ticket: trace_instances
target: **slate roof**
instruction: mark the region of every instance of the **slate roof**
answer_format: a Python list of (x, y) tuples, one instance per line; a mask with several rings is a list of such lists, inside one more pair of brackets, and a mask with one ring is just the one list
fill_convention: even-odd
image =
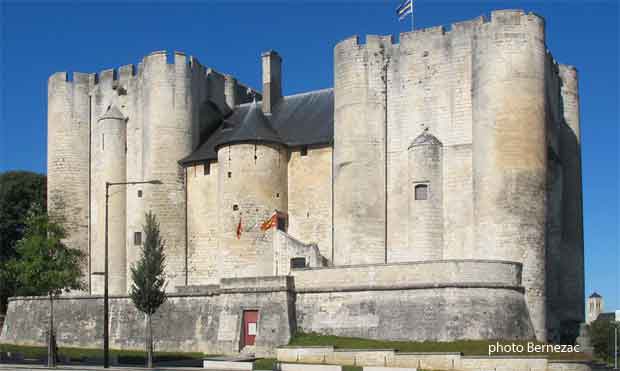
[(271, 115), (265, 115), (262, 111), (262, 102), (247, 103), (237, 106), (229, 116), (222, 120), (219, 126), (193, 153), (178, 162), (183, 165), (213, 160), (217, 160), (217, 147), (223, 145), (234, 143), (278, 143), (289, 147), (332, 144), (333, 138), (334, 108), (334, 100), (333, 89), (327, 89), (283, 97), (275, 106)]
[(410, 148), (417, 146), (426, 145), (437, 145), (441, 146), (442, 144), (436, 137), (428, 132), (428, 129), (425, 129), (420, 135), (413, 140), (409, 147)]
[(285, 144), (285, 142), (273, 127), (269, 119), (263, 114), (262, 109), (258, 103), (253, 101), (247, 109), (239, 110), (234, 110), (232, 115), (224, 120), (225, 129), (232, 129), (228, 135), (224, 135), (215, 145), (217, 147), (225, 144), (244, 143), (251, 142), (270, 143)]
[(124, 120), (125, 118), (121, 111), (120, 110), (116, 105), (110, 105), (107, 110), (98, 120), (99, 121), (107, 119), (117, 119)]
[(596, 292), (595, 292), (588, 297), (592, 298), (601, 298), (601, 296)]

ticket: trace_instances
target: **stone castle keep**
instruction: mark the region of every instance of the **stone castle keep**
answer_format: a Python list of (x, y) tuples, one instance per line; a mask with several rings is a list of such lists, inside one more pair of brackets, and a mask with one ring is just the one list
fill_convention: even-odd
[[(334, 47), (334, 88), (282, 96), (286, 75), (281, 57), (274, 50), (262, 54), (262, 93), (179, 53), (154, 52), (139, 63), (96, 73), (52, 74), (48, 89), (48, 208), (65, 216), (70, 234), (69, 243), (89, 256), (83, 268), (90, 292), (63, 298), (57, 304), (60, 344), (79, 346), (98, 345), (101, 328), (101, 296), (103, 288), (105, 183), (158, 180), (162, 183), (110, 187), (109, 226), (112, 347), (141, 348), (142, 318), (126, 296), (131, 283), (130, 268), (139, 256), (145, 211), (157, 214), (166, 243), (170, 299), (159, 313), (154, 334), (161, 348), (234, 353), (249, 347), (265, 351), (286, 343), (295, 331), (395, 340), (530, 339), (569, 342), (584, 319), (584, 280), (579, 104), (576, 68), (556, 63), (546, 46), (544, 19), (518, 10), (502, 10), (473, 20), (401, 34), (397, 44), (388, 36), (351, 37)], [(43, 335), (27, 325), (46, 320), (46, 301), (35, 298), (12, 298), (1, 341), (19, 343), (43, 343)], [(245, 311), (258, 311), (255, 343), (245, 340)], [(273, 215), (274, 227), (263, 229)]]

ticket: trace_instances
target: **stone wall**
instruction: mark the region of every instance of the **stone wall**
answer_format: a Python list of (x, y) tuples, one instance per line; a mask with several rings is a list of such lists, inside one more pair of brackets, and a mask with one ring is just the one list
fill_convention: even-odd
[(273, 234), (273, 275), (290, 275), (292, 270), (291, 261), (294, 258), (305, 258), (306, 267), (322, 267), (326, 265), (326, 259), (322, 257), (316, 244), (306, 244), (294, 238), (285, 232), (273, 228), (272, 232)]
[[(443, 259), (501, 259), (523, 263), (523, 279), (529, 309), (540, 340), (547, 339), (547, 327), (558, 333), (561, 323), (576, 322), (583, 318), (583, 261), (578, 88), (575, 68), (555, 63), (545, 46), (545, 22), (540, 16), (519, 10), (497, 10), (490, 16), (453, 24), (450, 29), (434, 27), (401, 34), (399, 44), (393, 44), (389, 37), (368, 36), (364, 45), (355, 37), (344, 40), (335, 47), (335, 142), (334, 146), (335, 256), (344, 256), (339, 265), (378, 262), (383, 251), (388, 262), (424, 259), (414, 252), (428, 245), (428, 236), (415, 234), (407, 222), (417, 210), (408, 203), (414, 190), (407, 164), (409, 145), (425, 129), (442, 143), (440, 174), (443, 216), (426, 218), (443, 222), (443, 237), (433, 239), (433, 254), (443, 250)], [(558, 280), (566, 275), (570, 282), (566, 289), (561, 289)], [(375, 191), (384, 179), (386, 190)], [(547, 320), (547, 310), (553, 311), (554, 315)], [(554, 281), (547, 282), (547, 272)], [(355, 238), (365, 239), (360, 245)]]
[(391, 370), (394, 366), (409, 369), (455, 370), (470, 371), (491, 370), (514, 371), (591, 371), (591, 366), (589, 361), (572, 361), (550, 360), (545, 356), (538, 357), (534, 356), (464, 356), (460, 353), (443, 353), (439, 352), (425, 353), (417, 352), (413, 353), (401, 352), (390, 349), (373, 350), (339, 349), (331, 347), (305, 347), (287, 346), (278, 348), (276, 352), (277, 360), (281, 362), (290, 362), (314, 364), (319, 363), (362, 366), (366, 371), (366, 367), (392, 367), (385, 370)]
[[(218, 149), (218, 231), (218, 277), (245, 277), (273, 275), (273, 235), (268, 231), (263, 231), (260, 226), (273, 215), (276, 210), (286, 214), (288, 209), (287, 192), (287, 172), (288, 150), (282, 145), (252, 144), (233, 144), (224, 146)], [(237, 228), (241, 225), (239, 237), (237, 235)]]
[(340, 292), (317, 292), (301, 293), (296, 296), (297, 327), (305, 332), (314, 332), (330, 335), (386, 340), (439, 341), (450, 341), (460, 339), (531, 339), (534, 335), (522, 292), (514, 288), (472, 287), (463, 284), (461, 287), (427, 288), (404, 290), (367, 290)]
[[(73, 81), (69, 81), (66, 73), (56, 73), (50, 77), (48, 89), (48, 195), (51, 214), (60, 214), (65, 218), (71, 246), (82, 249), (88, 257), (84, 269), (90, 293), (99, 293), (103, 291), (101, 276), (92, 274), (102, 271), (104, 237), (103, 226), (105, 199), (105, 182), (119, 181), (117, 171), (125, 171), (125, 181), (159, 180), (164, 184), (156, 185), (146, 184), (126, 187), (127, 196), (124, 205), (115, 205), (114, 210), (126, 208), (124, 233), (121, 228), (112, 238), (126, 239), (126, 263), (114, 265), (120, 270), (126, 270), (127, 274), (138, 256), (138, 248), (134, 246), (134, 233), (142, 231), (145, 212), (152, 211), (157, 214), (168, 249), (167, 273), (173, 286), (186, 285), (189, 277), (186, 237), (185, 187), (183, 170), (177, 161), (190, 153), (198, 145), (202, 134), (211, 130), (209, 117), (202, 117), (202, 107), (209, 102), (222, 111), (229, 109), (226, 102), (244, 103), (250, 99), (251, 94), (233, 78), (226, 79), (224, 75), (202, 66), (197, 59), (176, 51), (171, 54), (161, 51), (145, 56), (137, 67), (128, 65), (91, 74), (73, 73)], [(100, 155), (105, 144), (105, 136), (98, 120), (110, 106), (116, 106), (125, 117), (126, 169), (105, 165)], [(116, 293), (124, 292), (122, 280), (111, 288)], [(112, 196), (123, 191), (120, 185), (111, 189)], [(123, 258), (116, 253), (112, 259)]]
[[(405, 264), (292, 270), (293, 276), (230, 278), (222, 278), (217, 285), (209, 285), (181, 287), (181, 293), (171, 293), (168, 301), (157, 313), (154, 326), (158, 349), (215, 353), (234, 353), (240, 351), (241, 321), (243, 310), (259, 310), (259, 333), (254, 351), (267, 354), (278, 346), (287, 344), (296, 328), (306, 332), (391, 340), (521, 339), (531, 339), (534, 335), (519, 282), (521, 266), (515, 263), (471, 261), (439, 261)], [(54, 306), (60, 346), (99, 347), (102, 335), (102, 296), (66, 296), (58, 299)], [(43, 345), (48, 315), (48, 300), (42, 297), (19, 297), (11, 299), (0, 342), (29, 345)], [(110, 301), (112, 348), (143, 349), (144, 319), (126, 296), (113, 296)]]
[(187, 198), (192, 201), (187, 203), (188, 213), (188, 268), (189, 272), (188, 283), (192, 285), (217, 284), (219, 280), (217, 269), (217, 262), (219, 254), (218, 249), (218, 198), (217, 187), (219, 176), (219, 166), (217, 162), (207, 162), (186, 167), (187, 191)]
[(391, 37), (369, 37), (367, 46), (358, 45), (356, 39), (348, 39), (337, 44), (334, 50), (334, 155), (333, 163), (334, 212), (334, 265), (342, 265), (380, 263), (385, 262), (386, 256), (386, 133), (386, 107), (388, 103), (387, 94), (386, 68), (391, 48)]
[[(572, 328), (583, 319), (583, 242), (578, 77), (574, 67), (557, 64), (545, 46), (545, 26), (542, 17), (519, 10), (492, 11), (491, 16), (453, 24), (450, 30), (434, 27), (401, 34), (399, 45), (388, 36), (368, 36), (364, 45), (355, 37), (340, 42), (334, 49), (335, 87), (334, 146), (311, 147), (303, 157), (299, 148), (239, 144), (220, 148), (217, 162), (180, 167), (176, 161), (193, 151), (215, 122), (202, 114), (205, 103), (224, 111), (251, 98), (234, 78), (204, 67), (194, 58), (178, 53), (155, 52), (143, 59), (137, 69), (130, 65), (96, 74), (74, 74), (71, 82), (65, 73), (54, 74), (49, 80), (48, 139), (49, 202), (51, 213), (60, 212), (67, 220), (70, 245), (86, 251), (89, 257), (85, 267), (91, 294), (103, 291), (101, 277), (103, 253), (104, 183), (123, 169), (108, 169), (96, 152), (104, 146), (104, 134), (96, 122), (111, 105), (118, 107), (126, 119), (126, 181), (160, 179), (164, 184), (126, 187), (126, 203), (125, 266), (114, 264), (114, 269), (128, 271), (140, 253), (133, 234), (141, 231), (146, 210), (158, 215), (168, 252), (167, 272), (171, 287), (212, 284), (227, 276), (257, 276), (274, 274), (276, 262), (272, 234), (260, 231), (259, 224), (270, 216), (274, 208), (289, 214), (288, 234), (300, 242), (292, 247), (315, 243), (328, 264), (343, 267), (342, 271), (321, 270), (315, 278), (304, 272), (293, 272), (302, 291), (305, 281), (335, 286), (389, 288), (389, 278), (375, 280), (370, 274), (392, 276), (391, 270), (402, 269), (420, 277), (415, 285), (458, 283), (418, 266), (375, 268), (372, 264), (441, 259), (493, 259), (520, 262), (519, 284), (525, 288), (527, 309), (538, 339), (561, 339), (560, 328)], [(428, 153), (430, 167), (423, 172), (410, 144), (424, 131), (442, 144)], [(430, 183), (431, 198), (424, 205), (413, 202), (416, 183)], [(115, 280), (113, 292), (122, 292), (122, 281)], [(484, 264), (482, 271), (493, 275), (493, 267)], [(62, 210), (62, 199), (70, 199), (72, 204)], [(241, 220), (242, 234), (238, 239), (235, 232)], [(466, 273), (461, 283), (473, 284)]]
[(495, 261), (430, 261), (424, 262), (369, 265), (342, 267), (332, 267), (298, 270), (292, 271), (297, 292), (321, 292), (357, 290), (362, 291), (369, 289), (384, 289), (433, 287), (439, 285), (448, 285), (452, 286), (465, 285), (516, 287), (520, 286), (521, 278), (521, 265), (517, 263)]
[[(68, 236), (67, 243), (69, 247), (80, 249), (87, 257), (90, 253), (88, 220), (89, 216), (89, 139), (91, 121), (89, 119), (89, 94), (96, 76), (78, 73), (73, 74), (73, 81), (68, 81), (68, 74), (64, 72), (52, 74), (48, 82), (48, 108), (47, 117), (48, 125), (47, 148), (47, 204), (51, 215), (63, 218)], [(89, 273), (90, 259), (84, 262), (83, 270)]]
[[(220, 287), (203, 289), (191, 295), (170, 294), (168, 300), (153, 317), (153, 327), (156, 350), (203, 352), (213, 354), (224, 354), (240, 352), (241, 318), (244, 310), (259, 310), (258, 331), (255, 352), (262, 354), (272, 353), (276, 346), (288, 343), (294, 326), (291, 285), (285, 276), (264, 279), (226, 280)], [(60, 347), (77, 347), (100, 348), (103, 334), (103, 298), (99, 296), (81, 297), (60, 297), (54, 304), (55, 321), (58, 337), (57, 342)], [(49, 313), (49, 301), (43, 297), (19, 297), (12, 298), (0, 342), (24, 345), (44, 345)], [(143, 314), (137, 311), (129, 298), (125, 296), (115, 296), (110, 299), (110, 348), (144, 350), (145, 321)]]
[(307, 149), (307, 155), (302, 156), (301, 150), (291, 150), (288, 165), (288, 204), (289, 224), (287, 233), (306, 243), (316, 243), (322, 255), (332, 262), (332, 147), (312, 147)]

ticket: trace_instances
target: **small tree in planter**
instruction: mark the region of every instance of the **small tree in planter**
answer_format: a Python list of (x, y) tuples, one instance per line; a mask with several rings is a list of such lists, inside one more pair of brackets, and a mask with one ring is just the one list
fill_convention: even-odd
[(145, 314), (146, 318), (146, 334), (147, 368), (153, 368), (153, 346), (152, 323), (152, 316), (167, 299), (165, 292), (166, 281), (164, 271), (165, 267), (164, 242), (161, 238), (159, 224), (154, 214), (150, 212), (146, 214), (146, 222), (144, 226), (145, 239), (141, 249), (141, 256), (139, 261), (131, 268), (133, 284), (132, 285), (130, 296), (136, 308)]
[(36, 206), (30, 211), (26, 220), (24, 236), (16, 245), (17, 258), (12, 259), (9, 263), (9, 268), (13, 273), (21, 287), (20, 294), (33, 295), (45, 294), (49, 297), (50, 309), (48, 336), (48, 367), (54, 367), (57, 359), (53, 312), (54, 298), (64, 292), (84, 289), (82, 278), (81, 265), (84, 255), (80, 250), (69, 248), (63, 243), (66, 233), (61, 223), (50, 219), (40, 206)]

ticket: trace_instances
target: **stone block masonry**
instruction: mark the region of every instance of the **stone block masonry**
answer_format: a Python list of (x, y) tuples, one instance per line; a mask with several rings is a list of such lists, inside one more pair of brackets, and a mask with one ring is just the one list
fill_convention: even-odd
[[(159, 310), (154, 318), (156, 349), (171, 351), (195, 351), (216, 354), (233, 354), (242, 351), (242, 317), (245, 310), (258, 310), (257, 336), (253, 352), (263, 355), (273, 355), (277, 346), (286, 345), (297, 329), (306, 332), (390, 340), (531, 339), (534, 335), (527, 311), (520, 279), (521, 266), (516, 263), (472, 261), (438, 261), (361, 267), (325, 268), (293, 270), (291, 276), (223, 278), (218, 285), (190, 286), (170, 295), (167, 303)], [(96, 348), (100, 344), (102, 333), (102, 298), (98, 296), (69, 296), (60, 298), (54, 306), (59, 346)], [(48, 318), (48, 301), (42, 297), (19, 297), (11, 299), (0, 342), (27, 345), (44, 345), (44, 334)], [(125, 349), (143, 349), (144, 319), (126, 296), (114, 296), (110, 303), (111, 347)]]
[[(274, 50), (261, 54), (264, 96), (182, 53), (151, 52), (136, 68), (131, 65), (90, 74), (52, 74), (48, 87), (48, 197), (50, 214), (64, 216), (69, 234), (67, 243), (86, 252), (89, 258), (83, 269), (93, 298), (65, 299), (87, 307), (102, 291), (105, 182), (159, 180), (163, 183), (114, 188), (110, 199), (111, 289), (123, 314), (131, 269), (139, 254), (144, 213), (151, 210), (158, 216), (167, 254), (167, 276), (172, 299), (164, 315), (175, 316), (189, 308), (212, 313), (206, 317), (186, 316), (193, 329), (176, 340), (173, 328), (169, 345), (197, 349), (204, 345), (227, 351), (239, 351), (239, 308), (269, 307), (253, 293), (260, 292), (278, 305), (272, 318), (261, 316), (261, 324), (287, 317), (288, 329), (269, 334), (265, 349), (291, 335), (296, 328), (328, 334), (396, 340), (525, 339), (571, 343), (583, 318), (583, 226), (578, 75), (574, 67), (557, 63), (546, 46), (545, 19), (520, 10), (496, 10), (488, 17), (403, 33), (396, 44), (391, 36), (349, 37), (334, 46), (334, 88), (283, 96), (283, 58)], [(35, 299), (14, 299), (15, 318), (21, 305), (37, 306)], [(275, 214), (274, 230), (260, 227)], [(25, 331), (23, 340), (39, 336)], [(8, 329), (14, 328), (15, 320), (7, 318)]]
[[(430, 259), (496, 259), (523, 263), (523, 279), (529, 311), (539, 340), (557, 339), (561, 327), (570, 333), (583, 318), (583, 254), (581, 204), (578, 98), (575, 69), (554, 62), (545, 44), (545, 23), (542, 17), (519, 10), (497, 10), (490, 16), (453, 24), (450, 29), (435, 27), (403, 33), (397, 45), (389, 37), (367, 36), (365, 45), (356, 36), (340, 42), (335, 46), (334, 213), (334, 248), (337, 265), (411, 261)], [(424, 131), (436, 138), (439, 149), (426, 151), (413, 145)], [(427, 185), (428, 199), (417, 199), (416, 188)], [(569, 281), (568, 290), (558, 290), (560, 276)], [(550, 168), (549, 153), (556, 155)], [(571, 246), (561, 252), (559, 246)]]

